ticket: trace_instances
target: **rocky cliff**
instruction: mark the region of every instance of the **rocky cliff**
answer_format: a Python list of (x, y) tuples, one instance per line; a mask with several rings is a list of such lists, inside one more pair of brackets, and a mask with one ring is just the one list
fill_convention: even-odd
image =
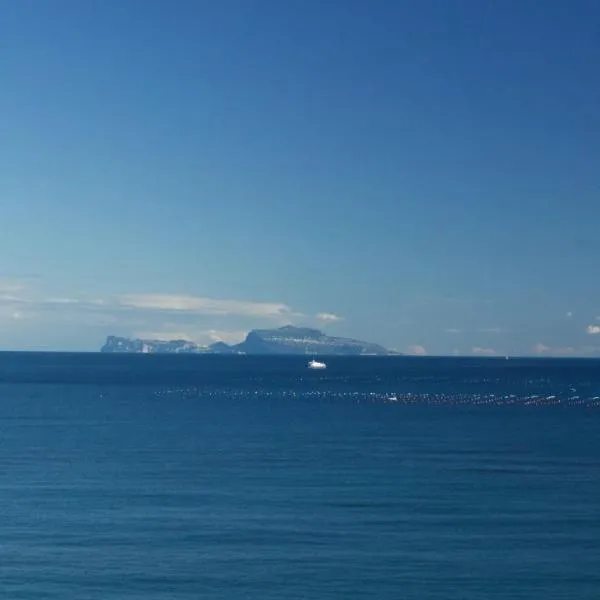
[(168, 341), (135, 339), (113, 336), (109, 336), (101, 352), (124, 353), (198, 353), (237, 354), (280, 354), (351, 355), (387, 355), (396, 354), (379, 345), (350, 338), (329, 336), (316, 329), (285, 326), (277, 329), (252, 330), (243, 342), (233, 345), (218, 342), (210, 346), (203, 346), (184, 340), (174, 340)]

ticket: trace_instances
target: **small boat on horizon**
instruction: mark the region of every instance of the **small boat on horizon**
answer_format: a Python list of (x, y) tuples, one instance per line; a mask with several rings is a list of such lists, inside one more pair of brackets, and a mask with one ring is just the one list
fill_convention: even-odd
[(326, 369), (327, 365), (323, 362), (320, 362), (314, 359), (313, 359), (309, 361), (308, 365), (307, 365), (309, 369)]

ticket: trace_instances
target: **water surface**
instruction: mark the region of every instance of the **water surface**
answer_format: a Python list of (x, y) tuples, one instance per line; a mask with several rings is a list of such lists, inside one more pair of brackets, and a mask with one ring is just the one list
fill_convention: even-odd
[(304, 359), (282, 357), (140, 356), (0, 353), (0, 583), (7, 599), (55, 598), (164, 600), (175, 598), (253, 599), (360, 598), (398, 599), (597, 599), (600, 595), (598, 560), (600, 553), (600, 444), (599, 427), (600, 363), (595, 361), (493, 360), (387, 358), (331, 359), (325, 372), (307, 372)]

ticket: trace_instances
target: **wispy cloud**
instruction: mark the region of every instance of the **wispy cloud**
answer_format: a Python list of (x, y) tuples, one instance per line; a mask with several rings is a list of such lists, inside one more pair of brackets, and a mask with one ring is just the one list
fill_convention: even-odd
[(336, 322), (341, 321), (344, 319), (343, 318), (336, 314), (328, 312), (321, 312), (314, 316), (318, 321), (327, 322)]
[(18, 320), (23, 319), (31, 315), (31, 311), (25, 309), (27, 304), (23, 297), (25, 287), (23, 283), (17, 280), (4, 279), (0, 279), (0, 320), (4, 321), (11, 320)]
[(593, 325), (591, 324), (587, 326), (586, 331), (588, 334), (593, 335), (600, 334), (600, 326), (598, 325)]
[(149, 310), (187, 312), (209, 315), (227, 316), (231, 315), (270, 318), (291, 316), (294, 314), (290, 307), (282, 303), (276, 303), (218, 299), (199, 296), (168, 294), (125, 294), (115, 297), (116, 304), (122, 307)]
[(540, 342), (539, 342), (534, 346), (533, 350), (535, 354), (543, 354), (547, 353), (552, 350), (552, 348)]
[(2, 306), (0, 303), (0, 321), (14, 321), (26, 319), (32, 316), (30, 312), (24, 311), (20, 311), (12, 307), (8, 306)]
[(427, 355), (427, 352), (425, 347), (421, 345), (413, 345), (408, 348), (408, 352), (407, 353), (411, 355), (423, 356)]
[(577, 352), (575, 348), (571, 346), (559, 347), (552, 347), (539, 342), (534, 346), (533, 350), (536, 355), (543, 356), (552, 356), (556, 357), (565, 356), (574, 356)]
[(450, 327), (452, 328), (446, 328), (445, 332), (449, 334), (461, 334), (466, 333), (471, 334), (475, 333), (496, 334), (502, 333), (506, 330), (500, 327), (495, 326), (493, 327), (483, 327), (475, 329), (465, 329)]
[(167, 328), (153, 331), (143, 330), (136, 330), (131, 333), (132, 337), (147, 340), (159, 340), (163, 341), (176, 340), (183, 340), (193, 342), (202, 345), (209, 345), (216, 342), (224, 342), (230, 344), (238, 343), (245, 339), (247, 332), (243, 330), (218, 330), (214, 329), (202, 330), (195, 330), (193, 327), (186, 331), (170, 329)]
[(0, 279), (0, 294), (13, 294), (21, 291), (25, 288), (25, 284), (21, 280)]
[(206, 332), (206, 334), (211, 343), (218, 342), (224, 342), (229, 344), (238, 343), (244, 340), (247, 332), (240, 330), (235, 331), (217, 330), (212, 329)]
[(474, 355), (479, 356), (497, 356), (498, 352), (493, 348), (476, 346), (471, 349), (471, 353)]
[(96, 297), (83, 294), (79, 295), (59, 296), (47, 295), (36, 289), (31, 289), (17, 283), (0, 282), (0, 303), (4, 305), (46, 307), (62, 307), (66, 309), (89, 308), (108, 311), (112, 310), (133, 309), (144, 311), (192, 313), (201, 315), (224, 316), (231, 315), (264, 318), (273, 318), (300, 316), (284, 303), (270, 302), (261, 302), (212, 298), (199, 296), (172, 294), (125, 294), (102, 297)]
[(135, 337), (144, 340), (158, 340), (162, 341), (179, 340), (183, 340), (193, 342), (197, 341), (185, 332), (169, 331), (150, 332), (146, 331), (139, 331), (134, 334)]
[(332, 323), (342, 319), (333, 312), (321, 312), (313, 316), (308, 316), (285, 303), (234, 299), (221, 299), (197, 295), (164, 293), (96, 295), (84, 294), (54, 293), (50, 294), (28, 282), (0, 280), (0, 319), (5, 323), (19, 319), (38, 319), (42, 325), (87, 329), (94, 328), (96, 336), (111, 333), (161, 339), (189, 339), (203, 344), (218, 341), (236, 342), (241, 340), (249, 329), (290, 324), (305, 324)]

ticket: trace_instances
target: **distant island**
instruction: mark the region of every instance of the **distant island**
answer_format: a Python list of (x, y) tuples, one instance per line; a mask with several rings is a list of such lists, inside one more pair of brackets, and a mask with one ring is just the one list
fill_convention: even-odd
[(376, 344), (348, 338), (329, 336), (316, 329), (296, 327), (290, 325), (275, 329), (252, 330), (241, 343), (230, 345), (223, 342), (217, 342), (207, 346), (184, 340), (159, 340), (135, 339), (108, 335), (105, 345), (100, 350), (104, 353), (155, 353), (170, 354), (187, 353), (278, 355), (305, 355), (309, 354), (353, 356), (366, 355), (386, 356), (400, 354)]

